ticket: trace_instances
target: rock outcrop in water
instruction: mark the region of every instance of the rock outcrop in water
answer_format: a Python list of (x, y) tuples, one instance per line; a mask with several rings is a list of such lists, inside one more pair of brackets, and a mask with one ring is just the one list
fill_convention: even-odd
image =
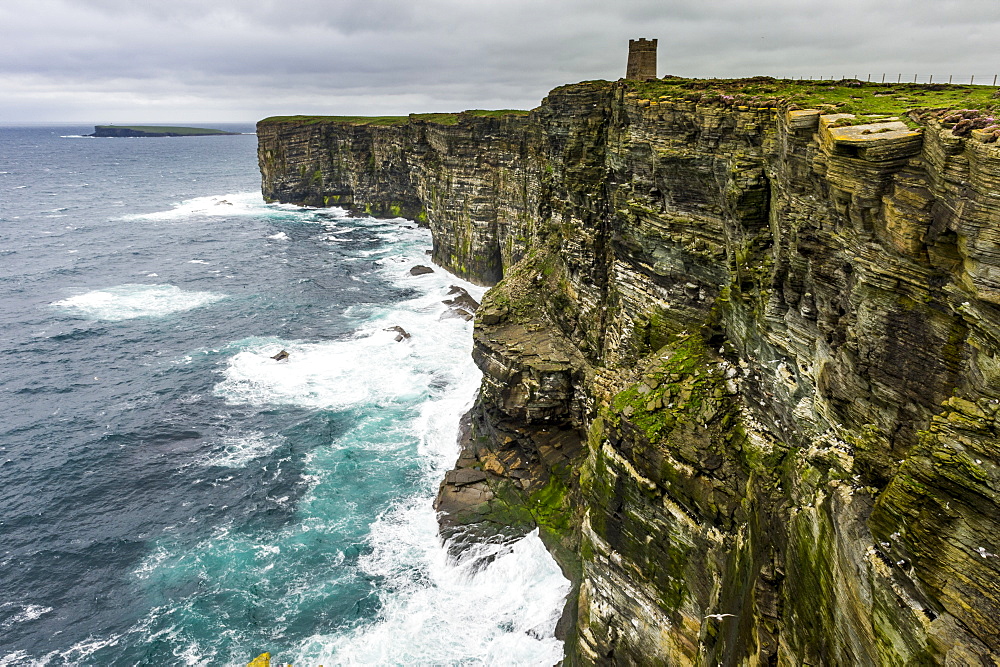
[(775, 103), (739, 106), (727, 101), (643, 98), (627, 83), (592, 82), (556, 88), (531, 115), (457, 116), (452, 124), (412, 120), (389, 126), (283, 119), (257, 126), (265, 198), (310, 205), (341, 205), (379, 215), (406, 215), (431, 226), (435, 261), (459, 275), (492, 287), (476, 314), (474, 357), (485, 375), (458, 466), (444, 483), (438, 505), (451, 511), (444, 528), (454, 534), (510, 532), (540, 525), (553, 553), (577, 583), (567, 609), (567, 656), (577, 663), (756, 664), (999, 664), (1000, 652), (1000, 149), (975, 135), (957, 136), (940, 119), (851, 125), (829, 110), (788, 110)]

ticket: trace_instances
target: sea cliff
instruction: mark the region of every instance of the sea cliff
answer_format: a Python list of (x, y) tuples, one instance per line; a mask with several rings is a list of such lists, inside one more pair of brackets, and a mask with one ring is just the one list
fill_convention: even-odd
[(512, 533), (539, 525), (553, 553), (576, 583), (563, 626), (570, 664), (1000, 664), (1000, 153), (991, 116), (925, 110), (892, 117), (859, 115), (861, 103), (883, 94), (905, 105), (942, 90), (882, 86), (854, 96), (859, 83), (829, 88), (830, 103), (804, 108), (779, 96), (750, 95), (745, 84), (706, 84), (669, 80), (651, 83), (589, 82), (557, 88), (530, 114), (476, 112), (381, 121), (298, 117), (269, 119), (257, 124), (263, 194), (269, 200), (412, 218), (432, 229), (435, 261), (469, 280), (492, 285), (476, 315), (474, 357), (485, 375), (459, 460), (438, 496), (444, 534)]

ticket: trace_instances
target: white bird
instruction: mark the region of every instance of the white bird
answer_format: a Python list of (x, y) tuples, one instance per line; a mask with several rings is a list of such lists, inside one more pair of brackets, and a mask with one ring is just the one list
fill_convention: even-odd
[(734, 617), (737, 615), (731, 614), (726, 613), (724, 614), (710, 614), (705, 617), (706, 619), (710, 618), (715, 620), (720, 621), (725, 617)]

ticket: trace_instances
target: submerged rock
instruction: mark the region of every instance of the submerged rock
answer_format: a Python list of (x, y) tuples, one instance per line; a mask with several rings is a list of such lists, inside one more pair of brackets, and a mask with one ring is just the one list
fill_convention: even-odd
[(474, 318), (474, 314), (470, 311), (464, 308), (458, 307), (453, 307), (442, 313), (439, 319), (443, 320), (446, 319), (459, 318), (469, 322)]
[(448, 295), (455, 295), (453, 298), (444, 300), (442, 302), (450, 308), (442, 314), (441, 319), (454, 318), (459, 318), (469, 321), (474, 318), (474, 314), (478, 309), (480, 305), (463, 287), (451, 285)]
[(395, 342), (400, 342), (411, 337), (411, 335), (400, 326), (396, 325), (396, 326), (389, 327), (384, 329), (386, 331), (394, 332), (398, 335), (395, 336)]
[(432, 273), (435, 271), (431, 268), (423, 265), (416, 265), (410, 269), (409, 273), (414, 276), (417, 276)]
[(473, 313), (479, 308), (480, 303), (473, 298), (465, 289), (457, 286), (450, 286), (449, 295), (455, 295), (453, 298), (444, 300), (443, 303), (454, 308), (461, 308)]
[(280, 352), (273, 356), (271, 358), (277, 361), (280, 361), (288, 359), (290, 355), (286, 350), (281, 350)]

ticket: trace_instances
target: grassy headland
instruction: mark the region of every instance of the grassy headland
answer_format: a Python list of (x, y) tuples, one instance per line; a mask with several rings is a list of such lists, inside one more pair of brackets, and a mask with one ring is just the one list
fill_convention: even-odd
[(307, 125), (321, 123), (334, 122), (355, 125), (400, 125), (412, 120), (416, 120), (445, 125), (456, 125), (462, 115), (497, 117), (508, 115), (527, 115), (529, 111), (508, 109), (506, 110), (470, 110), (453, 113), (416, 113), (405, 116), (314, 116), (310, 115), (276, 116), (264, 119), (260, 122), (274, 123), (279, 122), (290, 122)]
[[(666, 76), (660, 79), (644, 82), (623, 80), (619, 82), (641, 99), (659, 102), (682, 101), (740, 108), (821, 109), (828, 113), (853, 114), (858, 118), (841, 120), (840, 124), (869, 123), (880, 119), (871, 117), (897, 117), (913, 129), (928, 118), (938, 118), (959, 135), (966, 135), (973, 129), (986, 129), (995, 137), (1000, 137), (1000, 87), (968, 84), (920, 83), (876, 83), (851, 79), (837, 80), (802, 80), (755, 77), (739, 79), (694, 79)], [(392, 126), (417, 121), (454, 126), (463, 117), (498, 117), (508, 115), (527, 115), (529, 111), (506, 109), (502, 110), (471, 110), (455, 113), (417, 113), (403, 116), (277, 116), (264, 119), (265, 123), (289, 122), (299, 124), (337, 123)], [(610, 86), (610, 81), (592, 81), (566, 85), (559, 88), (587, 85)]]
[(97, 125), (93, 136), (148, 136), (152, 137), (163, 136), (196, 136), (219, 135), (232, 135), (241, 133), (208, 128), (204, 128), (177, 126), (142, 126), (120, 125)]

